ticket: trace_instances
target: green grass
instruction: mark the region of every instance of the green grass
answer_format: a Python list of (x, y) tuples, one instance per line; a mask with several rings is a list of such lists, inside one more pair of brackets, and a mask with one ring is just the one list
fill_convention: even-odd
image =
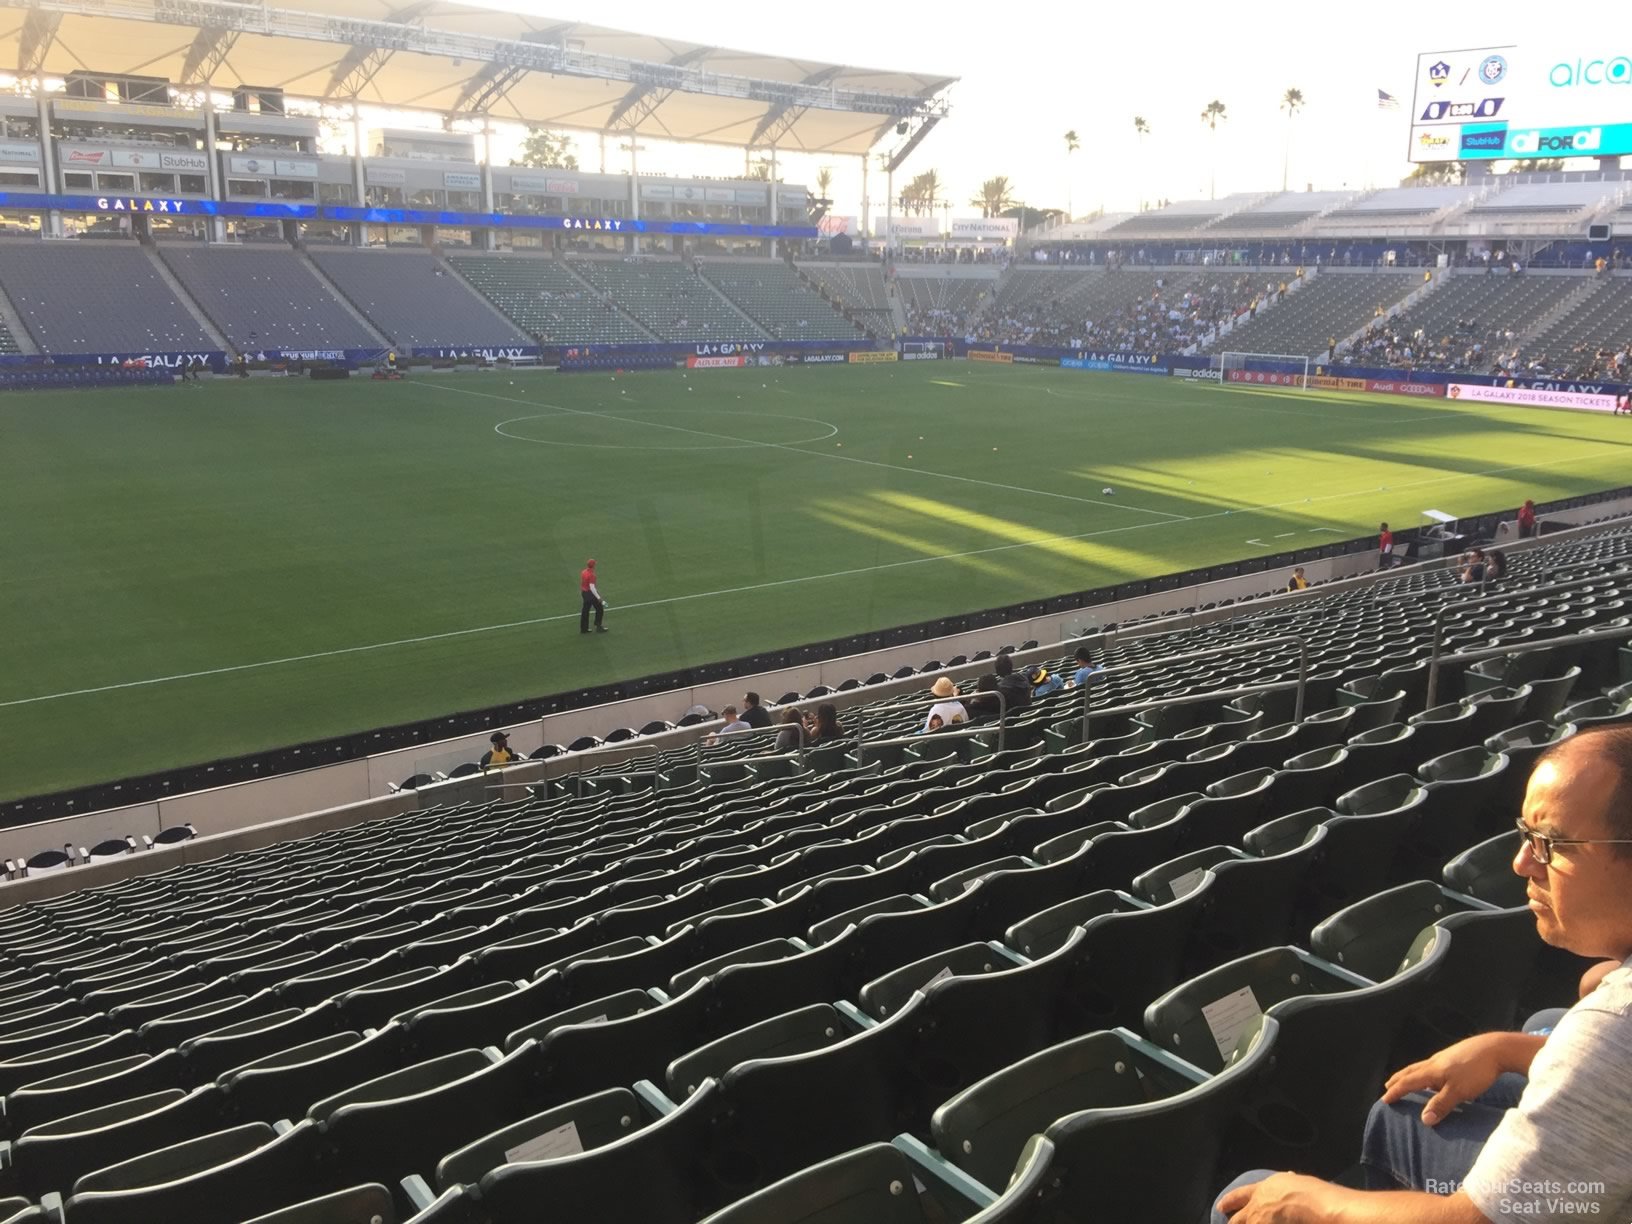
[[(397, 384), (258, 381), (123, 392), (8, 394), (0, 410), (0, 799), (32, 794), (877, 628), (1373, 532), (1379, 519), (1414, 525), (1426, 506), (1472, 514), (1624, 483), (1631, 430), (1611, 417), (1402, 399), (1209, 387), (1123, 375), (926, 362), (916, 365), (598, 377), (532, 374), (421, 378)], [(588, 555), (598, 557), (614, 633), (578, 636), (576, 574)]]

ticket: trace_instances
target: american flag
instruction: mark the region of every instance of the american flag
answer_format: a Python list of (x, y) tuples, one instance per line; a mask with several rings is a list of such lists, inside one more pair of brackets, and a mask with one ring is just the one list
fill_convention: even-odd
[(1395, 110), (1399, 108), (1399, 100), (1393, 95), (1379, 88), (1377, 92), (1377, 105), (1379, 109), (1388, 110)]

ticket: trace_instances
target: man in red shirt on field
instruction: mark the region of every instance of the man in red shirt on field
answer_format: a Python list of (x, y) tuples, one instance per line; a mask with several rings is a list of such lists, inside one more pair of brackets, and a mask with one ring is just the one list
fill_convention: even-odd
[(596, 560), (590, 558), (580, 576), (582, 602), (580, 622), (580, 633), (590, 633), (589, 624), (590, 611), (594, 609), (595, 619), (595, 628), (597, 632), (606, 632), (603, 621), (606, 604), (599, 594), (596, 582)]

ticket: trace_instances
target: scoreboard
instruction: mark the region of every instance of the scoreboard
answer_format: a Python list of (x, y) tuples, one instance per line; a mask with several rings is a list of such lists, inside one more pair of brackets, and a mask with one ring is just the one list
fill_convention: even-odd
[(1412, 101), (1409, 158), (1416, 162), (1529, 158), (1614, 157), (1632, 153), (1632, 37), (1586, 33), (1569, 41), (1424, 52), (1418, 55)]

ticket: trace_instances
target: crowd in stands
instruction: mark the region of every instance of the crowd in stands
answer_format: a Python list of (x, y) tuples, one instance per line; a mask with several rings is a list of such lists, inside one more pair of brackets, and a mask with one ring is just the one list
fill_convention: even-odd
[(965, 337), (971, 333), (972, 321), (978, 310), (978, 305), (975, 309), (963, 310), (946, 307), (923, 308), (911, 306), (906, 307), (907, 325), (907, 334), (915, 336), (932, 336)]
[(992, 265), (1006, 268), (1012, 259), (1012, 251), (1008, 246), (985, 247), (907, 247), (894, 254), (893, 261), (916, 264), (969, 264)]
[(1335, 355), (1333, 364), (1374, 368), (1439, 370), (1505, 377), (1553, 378), (1575, 381), (1597, 379), (1624, 382), (1632, 378), (1632, 339), (1612, 346), (1578, 343), (1562, 354), (1523, 353), (1518, 335), (1510, 328), (1487, 337), (1472, 320), (1458, 320), (1453, 333), (1435, 338), (1399, 319), (1379, 318), (1346, 352)]
[[(1032, 245), (1021, 259), (1039, 264), (1069, 266), (1127, 265), (1141, 267), (1183, 265), (1206, 266), (1281, 266), (1385, 268), (1420, 268), (1437, 266), (1442, 255), (1451, 267), (1484, 267), (1494, 259), (1497, 268), (1510, 263), (1505, 251), (1445, 251), (1444, 244), (1429, 241), (1279, 242), (1233, 242), (1219, 247), (1180, 240), (1142, 243), (1135, 247), (1108, 247), (1082, 241)], [(1597, 269), (1601, 259), (1607, 271), (1621, 271), (1630, 263), (1621, 250), (1583, 242), (1559, 242), (1530, 253), (1527, 266), (1539, 268)]]
[(1241, 273), (1182, 291), (1169, 291), (1160, 277), (1152, 294), (1097, 319), (1069, 317), (1069, 309), (1058, 297), (1008, 310), (1000, 303), (975, 323), (969, 339), (1013, 345), (1028, 345), (1130, 352), (1178, 352), (1203, 341), (1229, 320), (1255, 314), (1269, 293), (1283, 294), (1287, 287), (1270, 282), (1263, 291), (1256, 290), (1256, 278)]

